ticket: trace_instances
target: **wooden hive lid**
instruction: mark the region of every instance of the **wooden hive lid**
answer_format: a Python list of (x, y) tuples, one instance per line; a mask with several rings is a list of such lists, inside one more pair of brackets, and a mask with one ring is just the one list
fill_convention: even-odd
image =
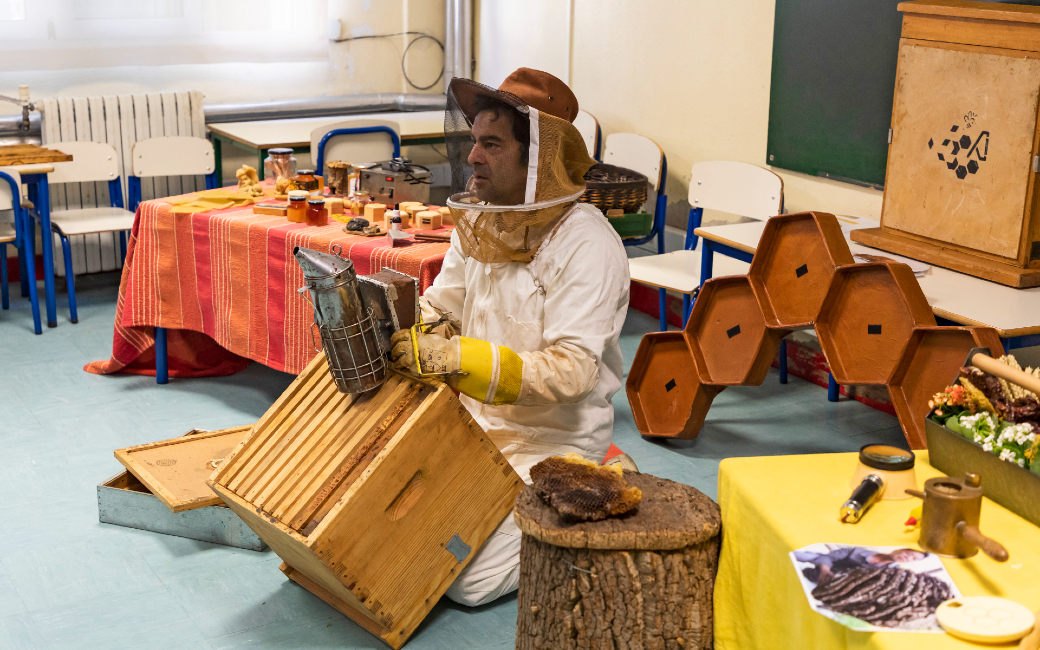
[(521, 531), (545, 543), (568, 548), (585, 548), (607, 550), (671, 550), (683, 548), (708, 540), (719, 534), (721, 523), (720, 508), (714, 501), (693, 487), (650, 475), (625, 470), (624, 477), (628, 483), (643, 490), (643, 498), (636, 510), (624, 516), (591, 522), (572, 523), (564, 520), (558, 512), (542, 500), (531, 486), (526, 486), (515, 504), (515, 520)]
[(253, 424), (223, 430), (204, 432), (193, 431), (181, 437), (115, 450), (114, 456), (163, 503), (175, 513), (208, 506), (222, 505), (222, 500), (207, 486), (206, 481), (223, 459), (248, 436)]

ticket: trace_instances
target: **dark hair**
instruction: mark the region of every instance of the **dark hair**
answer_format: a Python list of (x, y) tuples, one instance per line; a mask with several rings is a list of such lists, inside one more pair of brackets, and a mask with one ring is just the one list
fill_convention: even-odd
[(530, 136), (530, 123), (521, 113), (512, 106), (498, 98), (486, 95), (478, 95), (474, 100), (474, 117), (481, 112), (488, 111), (493, 112), (497, 121), (503, 114), (507, 116), (511, 123), (511, 129), (513, 137), (521, 146), (521, 162), (528, 163)]

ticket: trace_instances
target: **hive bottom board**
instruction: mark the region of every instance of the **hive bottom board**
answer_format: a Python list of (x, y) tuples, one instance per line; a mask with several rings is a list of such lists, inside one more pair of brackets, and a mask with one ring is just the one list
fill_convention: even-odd
[(99, 522), (112, 524), (256, 551), (263, 551), (267, 546), (232, 510), (223, 505), (205, 507), (177, 513), (172, 512), (135, 477), (127, 470), (97, 485)]

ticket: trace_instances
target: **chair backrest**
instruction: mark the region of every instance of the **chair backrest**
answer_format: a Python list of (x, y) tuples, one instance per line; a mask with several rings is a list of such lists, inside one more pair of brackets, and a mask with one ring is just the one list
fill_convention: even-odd
[(189, 136), (165, 136), (140, 140), (134, 143), (132, 153), (132, 174), (138, 177), (207, 175), (214, 171), (215, 167), (213, 145), (205, 138)]
[(118, 154), (114, 147), (106, 143), (83, 141), (73, 141), (50, 145), (48, 148), (54, 149), (73, 156), (73, 161), (53, 163), (54, 171), (48, 174), (48, 183), (88, 182), (95, 181), (111, 181), (120, 179)]
[(780, 177), (767, 169), (748, 163), (729, 161), (704, 161), (692, 166), (688, 198), (691, 208), (701, 208), (721, 211), (741, 216), (763, 220), (779, 214), (782, 206), (783, 196), (783, 183)]
[(597, 158), (598, 153), (597, 148), (599, 136), (599, 125), (597, 119), (591, 114), (583, 110), (579, 110), (573, 122), (585, 141), (589, 155)]
[(613, 133), (606, 138), (603, 163), (628, 168), (643, 174), (649, 179), (648, 201), (644, 206), (643, 211), (653, 213), (656, 205), (656, 196), (663, 190), (661, 175), (664, 157), (663, 150), (652, 140), (640, 135), (629, 133)]
[[(326, 143), (321, 155), (322, 163), (339, 160), (354, 163), (380, 162), (392, 159), (394, 155), (394, 145), (392, 137), (383, 131), (359, 134), (345, 134), (332, 137)], [(356, 119), (332, 123), (315, 128), (311, 134), (311, 157), (314, 164), (318, 165), (320, 144), (325, 135), (334, 130), (346, 128), (387, 127), (399, 135), (400, 129), (398, 122), (364, 119)], [(317, 169), (317, 174), (324, 174), (324, 169)]]
[[(15, 201), (17, 201), (17, 206), (21, 206), (21, 201), (20, 190), (21, 186), (20, 175), (18, 171), (11, 167), (0, 167), (0, 172), (12, 179), (9, 181), (0, 175), (0, 211), (11, 210), (15, 208)], [(14, 186), (12, 189), (12, 181)]]

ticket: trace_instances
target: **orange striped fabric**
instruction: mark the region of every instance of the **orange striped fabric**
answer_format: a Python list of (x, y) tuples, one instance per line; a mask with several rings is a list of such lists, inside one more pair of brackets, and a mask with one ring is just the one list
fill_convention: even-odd
[(85, 365), (85, 370), (99, 375), (119, 372), (154, 374), (154, 327), (167, 327), (170, 376), (181, 377), (226, 375), (243, 369), (250, 359), (278, 370), (298, 374), (315, 354), (309, 331), (313, 316), (309, 301), (295, 292), (305, 281), (292, 253), (295, 245), (329, 253), (334, 244), (340, 244), (344, 256), (352, 260), (358, 274), (378, 273), (384, 266), (419, 278), (421, 291), (429, 286), (439, 272), (449, 244), (436, 242), (419, 242), (392, 248), (385, 237), (370, 238), (347, 234), (339, 221), (320, 228), (289, 222), (284, 218), (253, 214), (251, 206), (193, 214), (172, 214), (167, 200), (153, 200), (140, 204), (130, 238), (118, 296), (112, 357)]

